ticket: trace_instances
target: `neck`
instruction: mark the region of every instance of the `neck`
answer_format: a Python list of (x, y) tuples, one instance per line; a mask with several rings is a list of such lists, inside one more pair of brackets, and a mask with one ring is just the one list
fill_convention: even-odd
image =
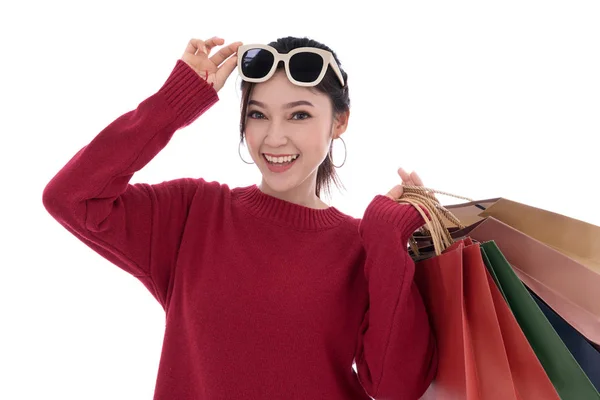
[(259, 188), (263, 193), (288, 202), (314, 209), (325, 209), (330, 207), (315, 195), (316, 185), (316, 176), (312, 179), (307, 179), (300, 185), (284, 192), (276, 191), (270, 188), (263, 178), (259, 187)]

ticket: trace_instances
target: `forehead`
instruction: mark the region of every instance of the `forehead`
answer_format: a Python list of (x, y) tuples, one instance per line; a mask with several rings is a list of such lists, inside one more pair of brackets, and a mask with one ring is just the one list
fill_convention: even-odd
[(328, 99), (327, 95), (318, 91), (313, 88), (303, 87), (295, 85), (289, 81), (283, 69), (279, 69), (270, 79), (265, 82), (256, 84), (250, 97), (251, 100), (256, 100), (271, 106), (276, 106), (299, 100), (307, 100), (318, 106), (323, 106), (328, 103)]

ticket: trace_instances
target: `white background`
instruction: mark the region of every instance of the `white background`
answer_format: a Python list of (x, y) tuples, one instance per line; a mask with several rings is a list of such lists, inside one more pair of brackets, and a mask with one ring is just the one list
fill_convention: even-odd
[[(351, 124), (345, 135), (349, 158), (339, 173), (348, 191), (335, 191), (330, 203), (346, 213), (359, 217), (372, 197), (398, 184), (397, 167), (418, 171), (427, 186), (478, 199), (502, 196), (600, 225), (598, 202), (598, 133), (600, 129), (600, 7), (596, 1), (425, 1), (400, 3), (377, 0), (352, 3), (345, 1), (124, 1), (82, 2), (56, 0), (45, 2), (5, 2), (0, 10), (1, 192), (1, 265), (0, 399), (151, 399), (164, 331), (164, 311), (139, 282), (94, 253), (55, 222), (43, 208), (41, 197), (44, 186), (69, 158), (114, 119), (133, 108), (162, 85), (191, 37), (204, 38), (219, 34), (229, 42), (266, 43), (284, 35), (308, 36), (328, 44), (337, 52), (349, 76), (352, 104)], [(238, 186), (260, 182), (257, 168), (242, 163), (237, 154), (239, 111), (238, 75), (235, 71), (214, 107), (191, 126), (178, 132), (166, 149), (133, 178), (133, 182), (157, 182), (183, 176), (198, 176)], [(339, 165), (342, 148), (334, 148), (334, 161)]]

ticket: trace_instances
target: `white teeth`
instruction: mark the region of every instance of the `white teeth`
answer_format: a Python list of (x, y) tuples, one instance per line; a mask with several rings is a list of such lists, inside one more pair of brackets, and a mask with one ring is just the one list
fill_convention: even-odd
[(279, 163), (290, 162), (298, 157), (298, 155), (289, 156), (275, 157), (270, 156), (265, 154), (266, 159), (270, 162), (273, 163)]

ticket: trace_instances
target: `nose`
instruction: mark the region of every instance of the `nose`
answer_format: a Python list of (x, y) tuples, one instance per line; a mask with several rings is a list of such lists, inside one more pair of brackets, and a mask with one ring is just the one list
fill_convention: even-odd
[(288, 139), (283, 128), (280, 123), (274, 121), (270, 123), (266, 133), (264, 143), (269, 147), (275, 148), (283, 146), (287, 144)]

